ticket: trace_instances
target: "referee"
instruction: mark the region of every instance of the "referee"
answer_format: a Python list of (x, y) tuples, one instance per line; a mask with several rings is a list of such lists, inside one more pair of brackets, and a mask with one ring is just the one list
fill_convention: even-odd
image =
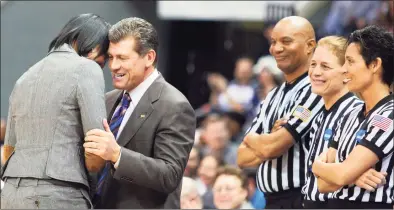
[[(392, 34), (377, 26), (369, 26), (363, 29), (353, 32), (349, 37), (346, 52), (346, 61), (344, 67), (346, 71), (346, 80), (349, 90), (353, 92), (359, 92), (365, 103), (362, 107), (358, 107), (342, 118), (330, 146), (337, 149), (336, 157), (336, 163), (326, 163), (318, 158), (313, 164), (312, 171), (319, 178), (318, 184), (319, 190), (326, 191), (331, 186), (319, 184), (319, 179), (329, 184), (338, 185), (343, 187), (333, 193), (333, 198), (328, 201), (329, 208), (370, 208), (374, 209), (385, 208), (392, 208), (394, 202), (392, 198), (394, 193), (394, 108), (394, 95), (390, 94), (390, 86), (393, 82), (394, 74), (393, 70), (394, 38)], [(351, 184), (359, 177), (371, 168), (387, 174), (385, 182), (380, 183), (372, 192)]]
[[(275, 26), (272, 32), (270, 52), (275, 58), (278, 66), (284, 73), (286, 82), (271, 91), (261, 104), (259, 113), (254, 120), (238, 150), (238, 163), (240, 167), (252, 167), (260, 164), (257, 173), (257, 185), (265, 194), (267, 203), (266, 208), (302, 208), (302, 199), (301, 188), (304, 184), (306, 168), (305, 164), (307, 151), (305, 137), (308, 133), (311, 123), (315, 116), (324, 107), (321, 97), (311, 92), (311, 88), (308, 75), (308, 70), (313, 52), (316, 44), (314, 30), (309, 21), (301, 17), (293, 16), (281, 19)], [(283, 127), (273, 132), (274, 123), (281, 118), (287, 118), (287, 122)]]
[(308, 168), (307, 172), (306, 183), (302, 190), (304, 197), (304, 208), (317, 209), (322, 209), (327, 208), (327, 199), (331, 198), (332, 193), (326, 194), (318, 192), (317, 180), (311, 171), (312, 164), (320, 154), (327, 151), (329, 143), (332, 139), (335, 128), (340, 118), (355, 108), (362, 106), (363, 102), (357, 98), (354, 94), (350, 93), (343, 81), (345, 79), (344, 72), (342, 67), (345, 61), (345, 56), (346, 38), (335, 36), (328, 36), (319, 40), (317, 47), (312, 58), (309, 73), (311, 81), (312, 91), (322, 97), (325, 105), (325, 109), (317, 115), (312, 125), (310, 133), (310, 147), (307, 160), (307, 164)]

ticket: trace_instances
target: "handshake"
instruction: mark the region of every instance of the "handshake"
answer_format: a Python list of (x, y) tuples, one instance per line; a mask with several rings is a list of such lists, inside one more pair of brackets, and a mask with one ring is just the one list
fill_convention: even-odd
[(84, 155), (85, 159), (85, 165), (89, 172), (99, 172), (105, 165), (106, 161), (110, 161), (114, 164), (118, 161), (120, 154), (120, 146), (118, 145), (114, 136), (110, 129), (110, 128), (106, 119), (103, 119), (104, 130), (98, 129), (93, 129), (87, 132), (85, 136), (85, 140), (84, 147), (85, 151)]

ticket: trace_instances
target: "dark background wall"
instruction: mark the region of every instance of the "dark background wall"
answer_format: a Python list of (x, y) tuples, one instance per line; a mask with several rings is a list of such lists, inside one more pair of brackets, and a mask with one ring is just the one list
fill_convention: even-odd
[[(124, 1), (26, 1), (8, 1), (1, 9), (1, 111), (1, 117), (6, 117), (8, 112), (8, 102), (9, 96), (16, 81), (27, 69), (45, 56), (50, 42), (70, 18), (81, 13), (94, 13), (100, 15), (112, 24), (123, 18), (134, 16), (144, 18), (152, 23), (158, 31), (161, 45), (159, 49), (159, 59), (158, 68), (166, 77), (166, 58), (168, 22), (162, 21), (157, 18), (155, 2), (151, 1), (136, 1), (132, 2)], [(111, 78), (107, 66), (104, 70), (107, 90), (112, 90)]]

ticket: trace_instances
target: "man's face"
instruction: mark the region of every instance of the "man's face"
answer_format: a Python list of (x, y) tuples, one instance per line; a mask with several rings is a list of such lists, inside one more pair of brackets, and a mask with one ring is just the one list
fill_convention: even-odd
[(146, 74), (145, 75), (146, 69), (150, 64), (148, 60), (147, 55), (141, 56), (134, 50), (136, 46), (136, 40), (132, 37), (127, 37), (116, 43), (110, 42), (108, 51), (109, 63), (109, 67), (112, 76), (113, 86), (118, 89), (129, 91), (133, 90), (137, 86), (144, 81)]
[(217, 173), (218, 165), (218, 163), (214, 157), (210, 156), (207, 156), (203, 158), (198, 169), (198, 175), (201, 180), (206, 186), (210, 186), (212, 183)]
[(282, 23), (275, 26), (272, 32), (271, 37), (270, 53), (273, 55), (277, 63), (278, 68), (282, 70), (284, 73), (289, 74), (295, 71), (300, 65), (304, 64), (308, 60), (307, 43), (307, 38), (302, 34), (286, 23)]
[(225, 116), (224, 118), (228, 126), (229, 133), (230, 137), (232, 137), (238, 134), (241, 130), (241, 126), (239, 122), (231, 118), (232, 117)]
[(222, 120), (218, 121), (212, 122), (207, 123), (202, 135), (206, 143), (209, 148), (215, 150), (219, 150), (225, 147), (230, 138), (230, 134), (227, 126), (226, 121)]
[(193, 189), (192, 191), (186, 194), (181, 196), (180, 201), (180, 208), (183, 209), (202, 209), (203, 206), (202, 201), (202, 200), (196, 189)]
[(253, 64), (251, 60), (247, 59), (241, 59), (237, 61), (235, 71), (235, 78), (242, 82), (246, 83), (249, 82), (249, 81), (252, 76), (252, 70)]
[(337, 94), (346, 87), (343, 82), (345, 78), (344, 73), (345, 72), (340, 63), (338, 57), (333, 54), (326, 46), (318, 46), (312, 58), (311, 63), (309, 70), (309, 75), (311, 80), (312, 90), (315, 93), (321, 96), (333, 96)]
[(212, 189), (213, 189), (214, 202), (215, 206), (219, 209), (238, 209), (247, 198), (247, 189), (242, 188), (242, 184), (240, 179), (236, 176), (223, 174), (218, 177), (215, 182)]

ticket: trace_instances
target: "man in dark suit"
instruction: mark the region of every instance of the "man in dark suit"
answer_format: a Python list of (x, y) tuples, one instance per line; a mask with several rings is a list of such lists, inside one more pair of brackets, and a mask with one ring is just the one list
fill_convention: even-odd
[(111, 71), (114, 87), (117, 89), (107, 93), (106, 98), (108, 121), (103, 120), (105, 131), (97, 129), (87, 132), (84, 146), (86, 152), (93, 153), (107, 160), (107, 164), (99, 176), (97, 186), (96, 208), (126, 208), (130, 209), (143, 208), (180, 208), (181, 182), (190, 151), (193, 145), (196, 125), (195, 113), (189, 102), (182, 93), (165, 81), (155, 67), (157, 62), (158, 35), (153, 26), (145, 20), (138, 18), (128, 18), (120, 21), (111, 28), (109, 33), (110, 45), (108, 52), (109, 58), (109, 67)]

